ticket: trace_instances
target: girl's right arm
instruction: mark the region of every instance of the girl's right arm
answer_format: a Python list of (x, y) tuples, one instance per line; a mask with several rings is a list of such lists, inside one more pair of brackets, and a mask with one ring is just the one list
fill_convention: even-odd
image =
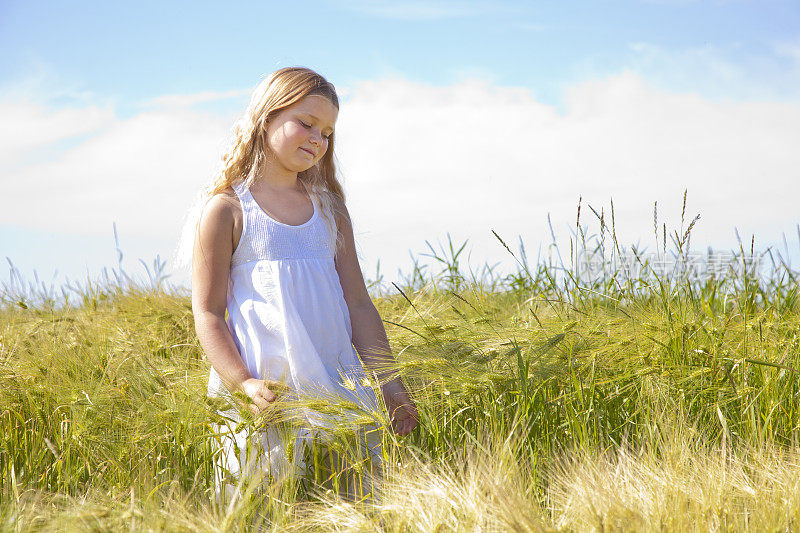
[(224, 195), (217, 195), (210, 199), (199, 222), (192, 259), (192, 306), (197, 336), (207, 357), (229, 391), (242, 390), (253, 402), (249, 407), (254, 414), (267, 409), (276, 398), (275, 394), (267, 388), (264, 380), (254, 379), (242, 360), (225, 321), (230, 264), (235, 244), (238, 240), (237, 219), (239, 206), (233, 199)]

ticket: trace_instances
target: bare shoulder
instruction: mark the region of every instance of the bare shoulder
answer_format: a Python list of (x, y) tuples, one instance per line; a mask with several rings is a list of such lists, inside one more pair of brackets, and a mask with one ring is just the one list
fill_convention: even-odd
[(226, 190), (211, 197), (206, 204), (203, 211), (201, 222), (202, 225), (231, 225), (237, 223), (241, 224), (242, 214), (242, 209), (238, 198), (231, 188)]
[(200, 222), (201, 230), (209, 231), (219, 235), (221, 234), (230, 236), (234, 248), (238, 242), (241, 235), (243, 215), (241, 206), (238, 198), (233, 189), (229, 188), (222, 192), (214, 195), (208, 201), (203, 211), (202, 217)]
[(218, 220), (223, 217), (232, 220), (238, 213), (241, 218), (241, 206), (238, 198), (231, 188), (226, 190), (211, 197), (206, 204), (204, 211), (204, 217), (208, 216)]

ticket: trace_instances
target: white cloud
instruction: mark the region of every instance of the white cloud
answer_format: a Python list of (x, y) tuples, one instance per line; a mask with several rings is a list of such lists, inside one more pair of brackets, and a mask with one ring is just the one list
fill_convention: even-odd
[(781, 230), (791, 231), (798, 221), (796, 206), (800, 153), (792, 147), (800, 146), (800, 105), (781, 103), (713, 103), (691, 94), (674, 94), (656, 90), (630, 72), (617, 76), (576, 85), (567, 92), (564, 116), (536, 101), (528, 91), (476, 83), (436, 88), (398, 80), (368, 83), (355, 87), (340, 116), (338, 136), (351, 204), (366, 256), (391, 264), (406, 264), (407, 249), (421, 250), (424, 239), (436, 239), (448, 231), (460, 238), (471, 238), (477, 258), (498, 258), (502, 249), (488, 230), (493, 229), (510, 240), (521, 234), (530, 247), (549, 239), (545, 216), (550, 212), (562, 237), (574, 224), (578, 197), (600, 209), (614, 199), (618, 232), (624, 242), (651, 242), (653, 202), (658, 200), (661, 212), (678, 226), (683, 191), (688, 188), (688, 210), (703, 213), (692, 242), (731, 246), (734, 225), (744, 235), (753, 230), (759, 238), (776, 239)]
[[(0, 123), (0, 168), (7, 170), (8, 166), (19, 161), (36, 150), (40, 151), (54, 143), (97, 132), (108, 126), (113, 119), (113, 110), (109, 107), (100, 108), (93, 106), (52, 110), (40, 104), (15, 98), (0, 99), (0, 115), (3, 119)], [(4, 177), (9, 177), (4, 172)]]
[[(43, 111), (41, 105), (18, 105), (15, 124), (7, 124), (8, 130), (21, 132), (16, 144), (37, 156), (20, 158), (19, 151), (11, 152), (12, 163), (0, 158), (0, 174), (3, 191), (0, 195), (0, 225), (29, 231), (33, 245), (50, 246), (40, 237), (48, 231), (75, 242), (98, 242), (95, 246), (73, 252), (82, 259), (60, 258), (56, 267), (49, 251), (26, 248), (21, 253), (19, 244), (0, 242), (0, 257), (11, 254), (13, 261), (38, 269), (56, 268), (68, 277), (83, 277), (86, 267), (95, 272), (108, 265), (108, 252), (113, 251), (112, 224), (116, 223), (123, 242), (123, 249), (134, 265), (139, 257), (149, 260), (157, 254), (168, 255), (177, 243), (185, 215), (197, 192), (210, 178), (217, 164), (223, 142), (234, 117), (221, 117), (181, 107), (161, 108), (123, 119), (108, 112), (99, 115), (92, 107)], [(26, 127), (40, 118), (42, 123), (61, 120), (65, 123), (58, 138), (65, 145), (57, 150), (44, 145), (49, 138), (40, 138), (37, 129)], [(45, 264), (29, 264), (25, 256), (38, 257)], [(178, 276), (178, 281), (185, 281), (187, 276)]]
[[(343, 101), (337, 131), (337, 150), (366, 270), (372, 272), (378, 257), (388, 275), (409, 264), (408, 251), (423, 252), (425, 240), (440, 241), (448, 231), (458, 241), (469, 237), (475, 262), (498, 261), (507, 256), (490, 232), (493, 228), (510, 243), (522, 236), (534, 260), (538, 244), (550, 242), (546, 215), (551, 212), (557, 234), (565, 238), (574, 224), (578, 199), (606, 212), (613, 197), (618, 233), (623, 243), (652, 243), (653, 201), (670, 224), (678, 225), (684, 188), (689, 190), (687, 212), (703, 214), (692, 239), (694, 245), (732, 246), (735, 226), (745, 238), (755, 232), (756, 243), (775, 242), (799, 221), (796, 206), (800, 161), (800, 103), (711, 102), (693, 94), (679, 94), (657, 90), (631, 72), (575, 85), (566, 94), (564, 115), (537, 100), (525, 89), (496, 86), (486, 81), (468, 81), (438, 88), (395, 78), (352, 85)], [(22, 132), (14, 142), (23, 149), (45, 145), (32, 123), (54, 117), (65, 122), (56, 138), (74, 142), (56, 155), (19, 166), (0, 159), (3, 190), (0, 200), (0, 224), (82, 235), (109, 235), (111, 222), (116, 221), (122, 235), (151, 240), (161, 248), (174, 246), (193, 195), (212, 175), (233, 119), (167, 105), (124, 119), (90, 108), (46, 111), (34, 104), (20, 106), (12, 124), (5, 120), (6, 132)], [(584, 206), (584, 222), (592, 217)]]

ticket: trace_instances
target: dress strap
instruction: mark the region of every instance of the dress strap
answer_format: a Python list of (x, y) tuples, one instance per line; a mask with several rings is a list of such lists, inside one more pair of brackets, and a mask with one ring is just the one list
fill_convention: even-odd
[(258, 207), (245, 182), (244, 181), (232, 186), (238, 198), (246, 222), (251, 218)]
[(253, 230), (249, 228), (253, 220), (253, 214), (252, 199), (245, 181), (242, 181), (237, 184), (231, 185), (239, 201), (242, 214), (242, 230), (239, 241), (232, 255), (232, 265), (242, 262), (242, 257), (249, 255), (249, 250), (252, 248), (250, 242), (252, 236)]
[(232, 185), (233, 190), (241, 202), (244, 203), (246, 199), (246, 193), (247, 189), (246, 185), (244, 181), (240, 182), (240, 183)]

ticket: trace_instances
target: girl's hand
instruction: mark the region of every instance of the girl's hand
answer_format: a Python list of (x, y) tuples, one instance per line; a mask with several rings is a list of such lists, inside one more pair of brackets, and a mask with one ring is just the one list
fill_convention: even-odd
[(398, 377), (381, 386), (381, 388), (385, 404), (387, 408), (392, 428), (397, 434), (403, 436), (411, 433), (418, 424), (418, 413), (415, 405), (413, 401), (410, 397), (402, 382)]
[(274, 403), (285, 390), (287, 388), (283, 383), (260, 379), (250, 378), (241, 383), (240, 388), (251, 401), (246, 406), (255, 417), (268, 412), (275, 408)]

